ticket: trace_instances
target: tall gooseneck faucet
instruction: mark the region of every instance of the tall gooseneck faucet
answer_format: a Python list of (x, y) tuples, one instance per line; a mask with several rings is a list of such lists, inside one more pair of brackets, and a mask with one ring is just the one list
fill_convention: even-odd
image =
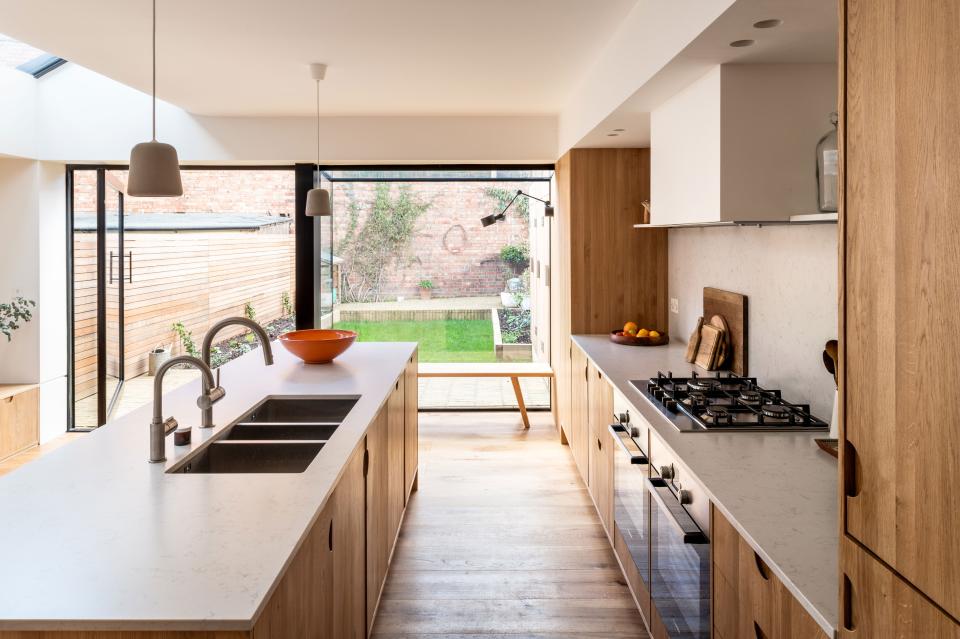
[[(211, 354), (214, 337), (225, 327), (232, 325), (241, 325), (251, 330), (256, 336), (261, 345), (265, 365), (269, 366), (273, 364), (273, 355), (269, 335), (257, 322), (244, 317), (230, 317), (222, 320), (214, 324), (206, 333), (203, 340), (201, 350), (203, 363), (209, 368), (211, 367)], [(202, 421), (201, 428), (209, 428), (213, 426), (212, 409), (204, 412)], [(217, 372), (217, 384), (219, 387), (219, 366)]]
[(206, 420), (208, 413), (212, 413), (212, 405), (224, 397), (225, 392), (222, 388), (215, 384), (212, 372), (209, 366), (201, 360), (192, 356), (183, 355), (171, 358), (162, 364), (157, 371), (154, 380), (153, 416), (150, 425), (150, 463), (165, 462), (165, 437), (179, 426), (177, 420), (172, 416), (164, 420), (162, 405), (162, 385), (165, 374), (172, 367), (178, 365), (189, 365), (201, 371), (202, 393), (197, 400), (197, 404), (201, 409)]

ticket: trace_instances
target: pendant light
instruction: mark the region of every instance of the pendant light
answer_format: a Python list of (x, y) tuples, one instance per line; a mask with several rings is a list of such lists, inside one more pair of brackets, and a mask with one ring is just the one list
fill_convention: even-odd
[(147, 197), (177, 197), (183, 194), (177, 151), (172, 145), (158, 142), (156, 136), (156, 1), (153, 0), (152, 40), (153, 44), (152, 57), (153, 80), (152, 89), (152, 141), (136, 144), (131, 151), (130, 157), (127, 193), (132, 196)]
[(317, 151), (317, 176), (315, 183), (315, 187), (308, 191), (307, 196), (305, 214), (309, 216), (328, 216), (332, 214), (331, 207), (330, 194), (328, 190), (320, 188), (316, 183), (319, 179), (320, 161), (320, 82), (325, 78), (326, 64), (310, 64), (311, 75), (316, 83)]

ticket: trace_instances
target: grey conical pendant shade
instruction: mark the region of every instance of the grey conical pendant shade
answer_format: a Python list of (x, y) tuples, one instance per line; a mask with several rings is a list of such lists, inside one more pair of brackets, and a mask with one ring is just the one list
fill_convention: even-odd
[(142, 197), (174, 197), (181, 196), (183, 192), (177, 152), (173, 146), (153, 140), (135, 145), (131, 151), (127, 189), (128, 195)]
[(314, 188), (308, 191), (307, 196), (305, 214), (308, 216), (330, 216), (332, 213), (331, 208), (330, 195), (328, 190), (319, 188)]

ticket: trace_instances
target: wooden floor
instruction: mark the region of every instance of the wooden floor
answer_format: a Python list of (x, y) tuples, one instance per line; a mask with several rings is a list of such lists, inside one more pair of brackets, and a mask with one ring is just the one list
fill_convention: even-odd
[(83, 436), (83, 433), (65, 433), (42, 445), (31, 448), (18, 454), (0, 461), (0, 476), (4, 475), (37, 458), (78, 438)]
[(421, 637), (443, 638), (580, 639), (648, 637), (588, 495), (577, 474), (568, 447), (560, 445), (548, 413), (531, 413), (532, 429), (523, 432), (518, 413), (421, 413), (420, 418), (420, 485), (408, 508), (373, 632), (378, 639)]

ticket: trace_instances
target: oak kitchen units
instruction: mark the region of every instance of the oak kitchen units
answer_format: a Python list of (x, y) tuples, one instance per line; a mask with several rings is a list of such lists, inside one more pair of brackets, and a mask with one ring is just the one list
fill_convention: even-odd
[[(373, 619), (407, 500), (417, 481), (417, 395), (405, 389), (416, 386), (417, 346), (411, 343), (357, 344), (330, 366), (307, 366), (285, 351), (277, 350), (275, 366), (265, 368), (257, 352), (223, 366), (222, 383), (228, 394), (213, 409), (217, 426), (209, 432), (197, 431), (190, 447), (168, 447), (166, 464), (147, 464), (149, 405), (5, 477), (0, 506), (5, 515), (0, 551), (5, 574), (19, 577), (0, 581), (0, 637), (28, 637), (32, 631), (45, 631), (44, 637), (108, 636), (113, 637), (365, 637)], [(170, 473), (198, 454), (226, 428), (264, 398), (354, 398), (356, 402), (304, 473), (196, 474)], [(193, 418), (199, 381), (165, 394), (165, 410), (187, 422)]]

